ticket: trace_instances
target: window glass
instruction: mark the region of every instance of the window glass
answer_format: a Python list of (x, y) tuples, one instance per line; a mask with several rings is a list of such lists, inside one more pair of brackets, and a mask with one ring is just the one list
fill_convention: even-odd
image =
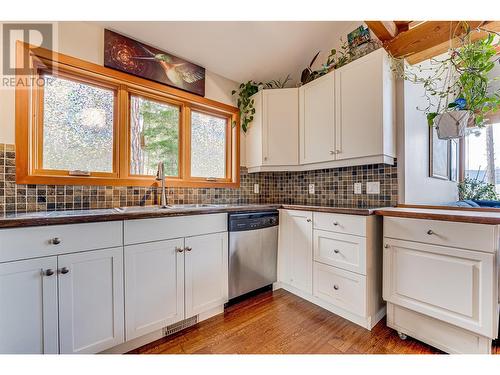
[(72, 171), (76, 170), (92, 172), (113, 172), (113, 132), (114, 90), (53, 76), (45, 76), (46, 80), (43, 98), (43, 134), (42, 163), (43, 169)]
[(494, 124), (488, 127), (474, 130), (472, 133), (465, 137), (465, 176), (477, 180), (495, 184), (497, 193), (500, 193), (500, 163), (497, 156), (500, 155), (500, 124)]
[(179, 126), (180, 110), (178, 106), (162, 103), (137, 96), (131, 96), (130, 127), (130, 173), (134, 175), (156, 175), (158, 162), (163, 161), (165, 164), (165, 174), (169, 176), (179, 176)]
[(226, 141), (227, 119), (195, 111), (191, 111), (191, 177), (219, 178), (226, 178)]

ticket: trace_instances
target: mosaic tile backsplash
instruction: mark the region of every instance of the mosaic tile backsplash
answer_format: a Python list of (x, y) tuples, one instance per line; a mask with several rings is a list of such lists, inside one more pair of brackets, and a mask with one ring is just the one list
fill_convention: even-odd
[[(392, 206), (397, 204), (397, 165), (392, 166), (381, 164), (300, 172), (266, 172), (249, 174), (245, 168), (241, 168), (241, 185), (238, 189), (220, 188), (168, 188), (168, 203), (173, 204), (206, 203), (223, 204), (242, 204), (273, 203), (354, 207), (369, 207)], [(0, 144), (0, 213), (84, 209), (88, 209), (157, 204), (159, 188), (154, 187), (71, 186), (73, 185), (20, 185), (15, 183), (15, 149), (13, 145)], [(380, 195), (365, 194), (367, 181), (380, 181)], [(362, 194), (354, 194), (353, 186), (354, 182), (361, 182), (363, 187)], [(309, 183), (315, 183), (315, 194), (308, 194)], [(255, 183), (259, 184), (261, 194), (254, 194), (253, 189)]]

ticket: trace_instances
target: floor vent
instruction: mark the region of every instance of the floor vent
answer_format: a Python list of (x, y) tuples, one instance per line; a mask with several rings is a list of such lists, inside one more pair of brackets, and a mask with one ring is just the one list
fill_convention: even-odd
[(163, 328), (163, 332), (164, 336), (168, 336), (183, 330), (184, 329), (194, 325), (198, 323), (198, 315), (195, 316), (187, 319), (186, 319), (168, 326)]

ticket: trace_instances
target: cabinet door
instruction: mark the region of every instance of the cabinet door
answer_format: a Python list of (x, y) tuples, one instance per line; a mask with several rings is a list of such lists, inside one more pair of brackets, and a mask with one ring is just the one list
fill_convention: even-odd
[(336, 105), (335, 112), (336, 120), (335, 151), (337, 160), (371, 156), (384, 154), (383, 145), (384, 130), (383, 125), (384, 118), (383, 111), (383, 61), (381, 52), (377, 51), (347, 65), (335, 71), (335, 95)]
[(185, 238), (185, 317), (189, 318), (203, 312), (222, 305), (227, 302), (228, 290), (228, 243), (227, 232)]
[[(57, 292), (57, 257), (47, 257), (0, 264), (0, 354), (58, 354)], [(50, 271), (55, 272), (49, 276)]]
[(312, 236), (312, 212), (289, 210), (291, 211), (283, 211), (282, 219), (284, 219), (280, 225), (283, 226), (280, 235), (280, 280), (290, 285), (307, 293), (312, 294), (313, 243)]
[(120, 344), (124, 341), (123, 258), (123, 248), (116, 248), (63, 255), (58, 257), (59, 274), (58, 278), (59, 292), (59, 316), (60, 352), (65, 354), (88, 353), (96, 353)]
[(263, 165), (275, 166), (286, 165), (297, 165), (299, 144), (298, 137), (298, 88), (289, 88), (283, 89), (263, 90), (262, 118), (263, 124)]
[(332, 72), (299, 88), (299, 118), (300, 140), (300, 163), (304, 164), (329, 161), (334, 160), (334, 131), (335, 127), (334, 108), (334, 73)]
[(497, 307), (497, 289), (495, 275), (495, 256), (492, 254), (413, 242), (389, 239), (385, 238), (383, 261), (383, 297), (387, 301), (466, 329), (493, 338), (497, 333), (498, 312)]
[(182, 251), (184, 244), (183, 239), (170, 240), (140, 244), (125, 247), (125, 301), (126, 339), (130, 340), (154, 331), (184, 319), (184, 255)]

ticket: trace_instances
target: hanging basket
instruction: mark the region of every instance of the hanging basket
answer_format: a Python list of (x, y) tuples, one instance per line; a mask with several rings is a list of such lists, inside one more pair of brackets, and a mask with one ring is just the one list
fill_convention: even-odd
[(437, 132), (438, 138), (445, 140), (459, 138), (465, 136), (466, 129), (469, 122), (470, 112), (465, 110), (460, 110), (454, 111), (445, 112), (436, 116), (434, 120), (434, 124), (436, 128)]

